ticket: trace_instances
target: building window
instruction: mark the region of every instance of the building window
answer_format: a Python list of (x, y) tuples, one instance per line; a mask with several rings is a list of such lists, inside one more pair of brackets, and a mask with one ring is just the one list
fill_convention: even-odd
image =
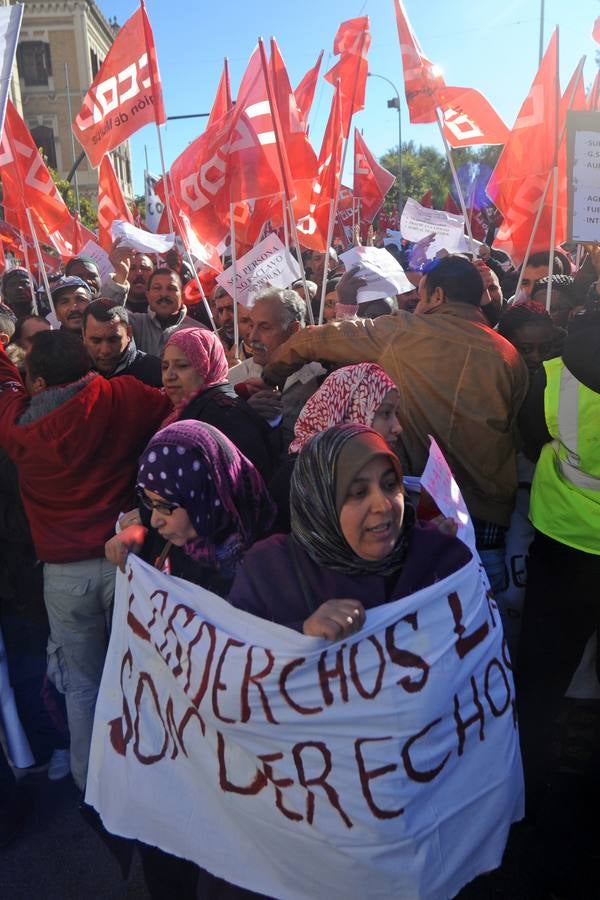
[(99, 60), (96, 52), (92, 49), (90, 49), (91, 60), (92, 76), (93, 80), (98, 73), (100, 66)]
[(43, 125), (39, 125), (30, 129), (36, 147), (40, 148), (49, 166), (56, 169), (57, 165), (55, 142), (55, 137), (52, 129)]
[(47, 86), (52, 70), (49, 44), (41, 41), (26, 41), (18, 44), (17, 55), (19, 73), (26, 86)]

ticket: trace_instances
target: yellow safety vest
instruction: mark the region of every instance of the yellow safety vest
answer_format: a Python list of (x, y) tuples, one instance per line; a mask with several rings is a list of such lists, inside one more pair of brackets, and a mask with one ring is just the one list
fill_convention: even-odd
[(600, 555), (600, 394), (588, 388), (576, 379), (568, 369), (560, 357), (544, 363), (547, 379), (544, 398), (545, 420), (553, 440), (543, 447), (535, 472), (531, 493), (530, 518), (537, 530), (558, 541), (585, 552)]

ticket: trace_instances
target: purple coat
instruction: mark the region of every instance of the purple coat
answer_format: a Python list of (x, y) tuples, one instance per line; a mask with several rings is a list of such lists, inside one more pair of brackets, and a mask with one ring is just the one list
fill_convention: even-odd
[(357, 599), (367, 609), (407, 596), (444, 578), (461, 568), (471, 559), (471, 552), (459, 539), (442, 534), (435, 526), (418, 522), (413, 529), (405, 562), (397, 576), (387, 577), (375, 575), (351, 576), (324, 567), (313, 561), (296, 543), (292, 554), (290, 535), (275, 535), (257, 543), (248, 551), (238, 571), (228, 599), (232, 605), (265, 619), (302, 631), (303, 622), (322, 603), (331, 599)]

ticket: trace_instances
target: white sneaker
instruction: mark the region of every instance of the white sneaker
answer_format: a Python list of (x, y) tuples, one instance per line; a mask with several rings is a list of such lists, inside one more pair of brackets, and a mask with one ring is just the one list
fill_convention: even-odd
[(48, 771), (48, 779), (52, 781), (59, 781), (66, 777), (70, 774), (70, 753), (69, 749), (55, 749), (50, 760)]

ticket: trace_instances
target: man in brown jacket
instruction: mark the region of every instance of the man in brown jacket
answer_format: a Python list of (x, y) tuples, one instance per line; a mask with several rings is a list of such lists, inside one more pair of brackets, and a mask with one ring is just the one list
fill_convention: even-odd
[[(430, 434), (438, 441), (457, 480), (472, 516), (484, 564), (497, 564), (496, 584), (503, 575), (500, 553), (486, 553), (503, 547), (504, 531), (510, 519), (517, 483), (514, 429), (516, 417), (528, 387), (528, 370), (514, 347), (489, 328), (479, 308), (484, 285), (477, 269), (465, 257), (449, 256), (436, 262), (419, 284), (419, 302), (413, 315), (405, 312), (372, 320), (342, 321), (303, 330), (294, 335), (277, 352), (262, 374), (267, 385), (281, 384), (293, 371), (311, 360), (348, 364), (369, 361), (379, 364), (397, 384), (401, 399), (400, 419), (404, 430), (400, 438), (409, 473), (421, 474), (427, 460)], [(354, 302), (343, 294), (356, 291), (359, 283), (351, 270), (343, 280), (341, 302)]]

